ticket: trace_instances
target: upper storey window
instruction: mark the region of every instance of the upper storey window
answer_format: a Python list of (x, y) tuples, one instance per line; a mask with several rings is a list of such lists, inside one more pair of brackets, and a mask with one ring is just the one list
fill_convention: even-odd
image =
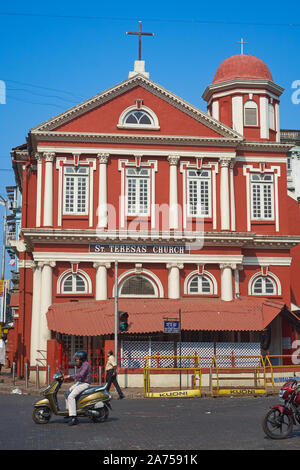
[(127, 168), (126, 171), (126, 188), (127, 210), (127, 216), (150, 216), (150, 173), (149, 169), (145, 168)]
[(208, 170), (188, 170), (187, 177), (188, 201), (188, 217), (211, 217), (211, 172)]
[(264, 174), (256, 174), (252, 173), (251, 176), (251, 199), (252, 219), (261, 220), (274, 220), (274, 196), (273, 179), (273, 175), (268, 173)]
[(160, 130), (158, 119), (155, 113), (151, 109), (147, 107), (142, 104), (142, 100), (136, 100), (136, 106), (131, 106), (125, 109), (120, 116), (117, 128), (136, 129)]
[(257, 126), (258, 124), (258, 109), (257, 105), (255, 101), (250, 100), (245, 103), (244, 108), (244, 125), (247, 126)]
[(64, 171), (64, 214), (77, 215), (84, 215), (88, 214), (88, 168), (81, 166), (65, 166)]

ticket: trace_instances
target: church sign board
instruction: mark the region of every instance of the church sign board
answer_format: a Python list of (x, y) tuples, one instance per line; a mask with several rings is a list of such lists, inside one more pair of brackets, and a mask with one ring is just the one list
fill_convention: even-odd
[(89, 245), (89, 251), (94, 253), (131, 254), (137, 253), (138, 254), (144, 254), (148, 253), (157, 254), (171, 254), (178, 255), (182, 254), (189, 253), (189, 247), (185, 245), (173, 244), (148, 244), (120, 243), (94, 243)]

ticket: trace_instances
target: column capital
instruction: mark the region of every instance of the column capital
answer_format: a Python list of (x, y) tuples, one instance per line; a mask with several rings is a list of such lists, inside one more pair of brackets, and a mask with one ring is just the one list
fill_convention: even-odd
[(102, 261), (104, 262), (98, 261), (100, 262), (94, 262), (93, 265), (94, 268), (97, 269), (100, 267), (106, 267), (104, 268), (109, 269), (111, 267), (111, 263), (110, 262)]
[(56, 266), (56, 262), (51, 260), (47, 261), (41, 261), (37, 263), (39, 268), (44, 268), (42, 267), (48, 266), (52, 268), (54, 268)]
[(167, 263), (166, 266), (167, 269), (175, 268), (182, 269), (184, 268), (184, 264), (183, 263), (179, 263), (173, 262), (175, 263)]
[(230, 165), (232, 160), (231, 159), (231, 158), (224, 157), (220, 157), (219, 162), (222, 169), (222, 167), (229, 168)]
[(224, 262), (226, 263), (220, 263), (219, 265), (221, 270), (228, 268), (232, 269), (236, 269), (236, 264), (234, 263), (226, 262), (228, 263)]
[(55, 152), (44, 152), (43, 157), (44, 155), (45, 162), (48, 163), (48, 162), (53, 163), (55, 156), (56, 155)]
[(107, 164), (109, 159), (109, 153), (100, 153), (96, 155), (98, 159), (100, 164)]
[(167, 158), (168, 160), (170, 165), (178, 165), (179, 159), (180, 161), (180, 156), (178, 155), (171, 155)]
[(42, 161), (42, 154), (40, 152), (36, 152), (35, 155), (35, 157), (37, 161), (37, 163), (41, 163)]

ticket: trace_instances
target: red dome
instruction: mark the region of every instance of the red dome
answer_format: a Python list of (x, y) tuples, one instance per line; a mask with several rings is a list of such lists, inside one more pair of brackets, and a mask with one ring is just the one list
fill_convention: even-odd
[(238, 55), (232, 56), (224, 60), (218, 68), (216, 72), (213, 80), (213, 84), (235, 79), (243, 78), (248, 79), (263, 79), (273, 81), (273, 79), (270, 70), (262, 60), (254, 56), (245, 54), (246, 55)]

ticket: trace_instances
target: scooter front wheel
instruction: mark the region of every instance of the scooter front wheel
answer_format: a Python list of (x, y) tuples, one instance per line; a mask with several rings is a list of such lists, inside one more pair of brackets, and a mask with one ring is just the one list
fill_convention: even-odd
[(49, 407), (45, 406), (46, 407), (37, 407), (33, 409), (32, 417), (34, 422), (37, 424), (47, 424), (49, 421), (51, 417), (51, 411)]
[(291, 415), (282, 413), (277, 409), (271, 409), (265, 416), (263, 422), (263, 429), (267, 436), (273, 439), (284, 439), (288, 437), (292, 430), (293, 425), (293, 421)]

